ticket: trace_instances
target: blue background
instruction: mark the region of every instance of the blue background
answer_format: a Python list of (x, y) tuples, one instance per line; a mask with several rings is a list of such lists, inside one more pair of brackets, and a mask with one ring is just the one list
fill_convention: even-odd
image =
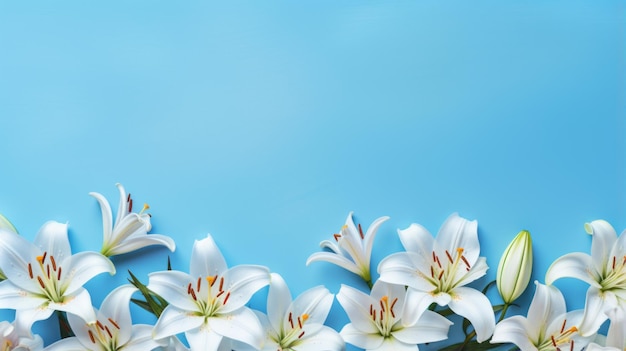
[[(112, 287), (126, 282), (128, 268), (146, 282), (148, 272), (164, 269), (169, 254), (175, 269), (187, 271), (193, 242), (211, 232), (230, 264), (262, 264), (283, 275), (295, 296), (320, 283), (336, 293), (340, 283), (359, 284), (353, 275), (324, 262), (305, 267), (306, 257), (319, 250), (318, 243), (339, 230), (350, 210), (365, 227), (380, 215), (392, 217), (380, 229), (373, 254), (373, 267), (388, 254), (402, 249), (395, 230), (419, 222), (435, 233), (451, 212), (479, 221), (481, 249), (491, 268), (477, 288), (494, 279), (501, 252), (520, 229), (532, 231), (535, 257), (533, 278), (543, 282), (546, 269), (557, 257), (572, 251), (590, 252), (590, 237), (584, 233), (583, 223), (603, 217), (619, 231), (626, 227), (626, 124), (625, 101), (626, 7), (623, 1), (380, 1), (219, 1), (1, 2), (0, 9), (0, 209), (29, 240), (46, 220), (68, 221), (73, 252), (100, 249), (102, 231), (99, 207), (88, 191), (100, 192), (117, 206), (116, 182), (122, 183), (138, 203), (150, 203), (154, 232), (170, 235), (179, 246), (173, 255), (163, 248), (144, 249), (138, 255), (117, 257), (118, 274), (99, 277), (88, 284), (96, 307)], [(586, 285), (570, 279), (559, 280), (570, 309), (583, 308)], [(327, 323), (339, 330), (348, 320), (336, 302)], [(56, 337), (53, 320), (35, 324), (48, 341)], [(252, 308), (265, 309), (262, 292), (252, 300)], [(154, 322), (148, 315), (136, 310), (136, 322)], [(523, 294), (522, 304), (529, 304), (533, 288)], [(459, 325), (452, 327), (452, 339), (460, 337)]]

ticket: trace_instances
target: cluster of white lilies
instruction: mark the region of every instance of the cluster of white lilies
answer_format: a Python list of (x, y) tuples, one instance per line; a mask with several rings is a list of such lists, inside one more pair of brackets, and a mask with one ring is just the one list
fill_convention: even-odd
[[(294, 299), (282, 277), (263, 266), (241, 265), (230, 268), (210, 235), (193, 245), (189, 272), (170, 270), (150, 273), (147, 286), (138, 282), (113, 289), (97, 309), (92, 306), (90, 294), (82, 285), (101, 273), (115, 274), (115, 267), (109, 257), (125, 254), (150, 245), (162, 245), (173, 251), (176, 245), (168, 236), (147, 233), (151, 230), (147, 204), (138, 212), (133, 212), (133, 201), (119, 183), (120, 201), (115, 221), (108, 201), (99, 193), (91, 193), (101, 206), (104, 230), (102, 251), (71, 253), (66, 224), (50, 222), (44, 224), (32, 243), (22, 237), (8, 220), (0, 214), (0, 309), (15, 309), (15, 321), (0, 321), (0, 351), (64, 350), (133, 351), (166, 350), (265, 350), (333, 351), (345, 349), (347, 343), (366, 350), (418, 350), (418, 345), (447, 339), (452, 323), (447, 317), (453, 313), (464, 318), (465, 341), (445, 346), (445, 350), (485, 350), (513, 344), (521, 350), (626, 350), (626, 234), (619, 236), (608, 222), (600, 220), (584, 225), (592, 237), (591, 254), (573, 253), (558, 258), (547, 271), (544, 284), (535, 281), (535, 292), (526, 317), (517, 315), (506, 318), (507, 310), (528, 286), (532, 267), (532, 247), (530, 233), (523, 231), (510, 243), (499, 262), (496, 284), (502, 303), (494, 306), (485, 293), (467, 285), (484, 276), (488, 268), (486, 257), (481, 257), (476, 224), (453, 213), (444, 223), (435, 238), (422, 225), (414, 224), (397, 232), (405, 250), (386, 257), (378, 265), (379, 278), (373, 282), (370, 267), (374, 239), (379, 228), (388, 218), (382, 217), (375, 220), (364, 233), (350, 213), (341, 231), (320, 244), (326, 250), (312, 254), (306, 262), (325, 261), (335, 264), (361, 277), (370, 289), (366, 291), (343, 284), (336, 296), (323, 286), (311, 288)], [(574, 277), (590, 284), (584, 310), (567, 311), (563, 295), (552, 283), (562, 277)], [(48, 345), (30, 331), (34, 322), (50, 318), (55, 313), (63, 330), (61, 339)], [(158, 304), (161, 308), (151, 310), (158, 318), (155, 325), (133, 325), (130, 309), (131, 297), (139, 290), (146, 301), (132, 299), (145, 309)], [(335, 297), (350, 320), (339, 332), (329, 327), (325, 323)], [(264, 313), (249, 307), (250, 297), (269, 285)], [(609, 320), (608, 335), (599, 335), (598, 330)]]

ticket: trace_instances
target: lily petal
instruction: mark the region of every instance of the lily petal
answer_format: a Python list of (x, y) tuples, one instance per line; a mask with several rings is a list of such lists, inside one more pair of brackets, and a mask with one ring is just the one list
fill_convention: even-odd
[(109, 203), (104, 196), (98, 193), (94, 192), (88, 193), (97, 200), (100, 206), (101, 211), (102, 215), (103, 229), (103, 242), (110, 242), (112, 239), (112, 230), (113, 226), (112, 211)]
[(381, 261), (378, 267), (378, 271), (380, 275), (379, 279), (392, 284), (403, 285), (407, 285), (418, 290), (427, 291), (433, 291), (436, 287), (426, 279), (425, 280), (423, 271), (431, 268), (426, 262), (423, 257), (412, 252), (400, 252), (389, 255)]
[(399, 340), (408, 344), (419, 344), (433, 342), (447, 339), (450, 326), (454, 324), (446, 318), (435, 312), (427, 310), (423, 312), (415, 325), (406, 327), (393, 332), (392, 335)]
[[(376, 219), (368, 228), (364, 236), (364, 240), (363, 245), (364, 247), (365, 257), (368, 258), (368, 264), (369, 262), (369, 258), (371, 258), (371, 254), (375, 237), (379, 228), (381, 224), (388, 220), (389, 218), (388, 216), (384, 216)], [(368, 267), (369, 270), (369, 264)]]
[(149, 325), (140, 325), (133, 325), (132, 327), (130, 340), (124, 344), (123, 349), (125, 351), (141, 351), (152, 350), (160, 346), (152, 337), (152, 333), (153, 327)]
[(317, 261), (323, 261), (331, 263), (339, 266), (355, 274), (360, 275), (361, 271), (357, 265), (345, 257), (333, 253), (327, 252), (316, 252), (309, 256), (306, 263), (307, 267), (311, 263)]
[(159, 245), (167, 247), (170, 251), (174, 251), (176, 246), (174, 240), (167, 236), (158, 234), (151, 234), (149, 235), (144, 235), (135, 237), (131, 237), (127, 239), (121, 244), (117, 245), (109, 250), (109, 256), (124, 254), (130, 252), (149, 246), (155, 245)]
[(559, 258), (549, 267), (545, 278), (546, 284), (550, 285), (557, 279), (565, 277), (570, 277), (579, 279), (597, 288), (601, 288), (601, 286), (598, 282), (598, 277), (591, 276), (590, 272), (595, 271), (593, 262), (591, 256), (583, 253), (569, 253)]
[(61, 264), (63, 266), (69, 268), (67, 272), (63, 272), (60, 283), (66, 294), (72, 294), (84, 285), (88, 281), (97, 275), (106, 272), (112, 275), (115, 274), (115, 267), (109, 259), (101, 254), (96, 252), (81, 252), (72, 256), (68, 256)]
[(579, 328), (581, 335), (588, 336), (596, 333), (600, 327), (608, 317), (605, 312), (617, 306), (617, 301), (615, 295), (610, 292), (603, 292), (598, 289), (590, 286), (587, 291), (583, 319)]
[(304, 338), (298, 345), (293, 347), (294, 350), (299, 351), (337, 351), (345, 349), (345, 344), (340, 335), (335, 330), (323, 325), (323, 327), (318, 330), (314, 337)]
[(328, 289), (322, 286), (316, 286), (318, 287), (311, 288), (301, 294), (294, 300), (289, 309), (297, 316), (308, 315), (307, 323), (320, 324), (324, 323), (332, 306), (334, 297), (328, 290)]
[(486, 296), (480, 292), (474, 289), (465, 287), (458, 287), (452, 291), (452, 299), (449, 304), (450, 309), (457, 314), (466, 318), (470, 321), (476, 332), (478, 342), (482, 342), (488, 339), (493, 333), (495, 326), (495, 319), (490, 302)]
[(512, 316), (500, 322), (496, 325), (494, 333), (490, 342), (493, 343), (514, 343), (520, 350), (537, 351), (537, 347), (531, 342), (531, 338), (528, 334), (527, 336), (526, 321), (522, 316)]
[(461, 217), (456, 212), (448, 217), (440, 229), (435, 240), (434, 245), (435, 251), (443, 253), (446, 250), (451, 253), (456, 252), (457, 248), (462, 248), (464, 255), (471, 265), (475, 263), (479, 256), (480, 252), (480, 248), (477, 231), (477, 220), (470, 221)]
[(40, 248), (42, 252), (47, 252), (48, 255), (53, 255), (59, 262), (71, 256), (71, 252), (67, 230), (67, 224), (52, 221), (48, 221), (43, 225), (37, 234), (34, 240), (34, 244)]
[(12, 232), (0, 230), (0, 268), (8, 279), (16, 285), (28, 291), (38, 291), (39, 285), (32, 279), (30, 279), (28, 271), (28, 263), (27, 258), (33, 258), (41, 254), (34, 245), (29, 242), (23, 237)]
[(229, 314), (227, 318), (209, 318), (208, 321), (209, 328), (221, 335), (253, 346), (259, 349), (263, 341), (263, 332), (259, 321), (254, 313), (249, 308), (240, 308), (240, 309)]
[(245, 305), (258, 290), (270, 283), (270, 276), (268, 267), (253, 265), (239, 265), (228, 269), (224, 275), (225, 285), (231, 294), (227, 304), (224, 304), (220, 310), (220, 313), (229, 313)]
[(527, 322), (530, 327), (528, 331), (528, 337), (533, 341), (538, 342), (541, 335), (545, 334), (545, 330), (548, 322), (555, 320), (556, 317), (565, 313), (566, 311), (566, 307), (565, 300), (561, 292), (555, 287), (551, 285), (544, 285), (535, 280), (536, 290), (528, 310), (527, 318)]
[(204, 325), (199, 328), (193, 329), (184, 333), (190, 346), (191, 350), (205, 350), (209, 351), (214, 350), (216, 351), (220, 349), (220, 344), (222, 343), (223, 337), (220, 335), (212, 331), (207, 325)]
[(597, 272), (603, 274), (608, 267), (609, 255), (613, 246), (617, 239), (617, 235), (615, 229), (607, 222), (603, 220), (596, 220), (585, 224), (585, 230), (591, 235), (593, 235), (592, 241), (591, 254), (592, 261)]
[(191, 311), (196, 309), (197, 307), (194, 301), (187, 295), (184, 287), (190, 282), (194, 280), (189, 274), (183, 272), (170, 270), (172, 271), (166, 271), (154, 272), (149, 274), (149, 283), (147, 287), (162, 297), (172, 305), (173, 305), (180, 309)]
[[(132, 285), (126, 284), (115, 289), (103, 300), (99, 313), (104, 316), (113, 320), (118, 324), (120, 328), (118, 332), (118, 343), (125, 346), (131, 338), (131, 334), (133, 329), (130, 309), (126, 307), (129, 305), (132, 294), (139, 290)], [(151, 338), (151, 330), (149, 334)]]
[(175, 335), (190, 330), (198, 328), (204, 324), (204, 316), (195, 316), (190, 314), (186, 311), (178, 308), (171, 304), (164, 309), (155, 326), (153, 332), (153, 336), (156, 340)]
[(291, 294), (287, 285), (283, 278), (279, 274), (271, 273), (270, 285), (268, 293), (267, 304), (267, 316), (274, 331), (280, 332), (281, 330), (282, 322), (292, 301)]
[(62, 339), (50, 345), (45, 348), (46, 351), (88, 351), (82, 343), (75, 337), (71, 337)]
[(403, 246), (407, 252), (413, 252), (422, 256), (428, 256), (433, 247), (434, 239), (431, 233), (425, 228), (422, 225), (413, 223), (407, 228), (403, 230), (398, 229), (397, 231)]
[(221, 274), (227, 270), (226, 262), (222, 254), (210, 234), (205, 238), (195, 242), (192, 249), (190, 269), (190, 275), (193, 277), (202, 277), (213, 276), (217, 274)]
[(62, 311), (76, 315), (83, 319), (87, 323), (96, 323), (96, 315), (93, 309), (89, 292), (85, 289), (81, 287), (71, 296), (66, 296), (64, 301), (62, 303), (50, 302), (48, 307), (52, 310)]
[[(376, 335), (381, 338), (380, 344), (382, 342), (382, 338), (376, 325), (371, 322), (369, 311), (365, 307), (379, 302), (373, 300), (370, 296), (349, 286), (342, 284), (339, 292), (336, 297), (339, 302), (352, 322), (351, 327), (347, 329), (345, 328), (347, 334), (352, 336), (354, 328), (358, 330), (359, 335), (368, 334)], [(342, 329), (341, 333), (346, 341), (360, 347), (364, 347), (363, 344), (355, 343), (347, 339), (346, 340)], [(370, 345), (367, 349), (373, 348)]]
[(16, 228), (14, 226), (6, 217), (1, 214), (0, 215), (0, 230), (6, 230), (13, 233), (17, 234), (18, 233)]
[(348, 323), (350, 324), (345, 325), (340, 332), (341, 337), (347, 342), (360, 348), (368, 350), (375, 350), (379, 348), (383, 343), (384, 339), (382, 335), (377, 332), (364, 333), (364, 331), (359, 328), (356, 328), (352, 323)]
[(402, 312), (402, 324), (404, 327), (415, 326), (422, 315), (432, 303), (436, 302), (441, 306), (447, 305), (452, 297), (446, 293), (440, 293), (435, 295), (430, 293), (414, 289), (409, 287), (406, 293), (406, 297)]

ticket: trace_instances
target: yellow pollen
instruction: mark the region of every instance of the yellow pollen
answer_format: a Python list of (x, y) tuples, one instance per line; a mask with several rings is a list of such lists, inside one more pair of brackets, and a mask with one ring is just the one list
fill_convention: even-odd
[(207, 276), (206, 279), (208, 281), (209, 285), (213, 285), (215, 281), (217, 278), (217, 276)]
[(457, 248), (457, 250), (456, 250), (459, 255), (462, 255), (464, 251), (464, 249), (462, 248)]
[(345, 230), (349, 227), (347, 225), (343, 225), (341, 229), (344, 230)]
[(303, 322), (307, 320), (309, 317), (309, 315), (305, 313), (301, 316)]
[(39, 255), (41, 256), (36, 256), (36, 260), (40, 263), (43, 263), (43, 257), (45, 256)]
[(388, 301), (388, 295), (387, 297), (386, 295), (382, 297), (381, 300), (381, 301), (386, 302)]
[(572, 332), (577, 332), (578, 330), (576, 326), (572, 326), (568, 331), (574, 333)]

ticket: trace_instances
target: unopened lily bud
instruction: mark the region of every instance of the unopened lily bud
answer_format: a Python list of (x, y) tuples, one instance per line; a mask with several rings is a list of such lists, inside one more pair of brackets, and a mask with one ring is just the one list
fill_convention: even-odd
[(14, 233), (17, 233), (17, 231), (11, 222), (5, 217), (1, 214), (0, 215), (0, 229), (3, 230), (7, 230)]
[(523, 229), (507, 247), (502, 256), (498, 266), (496, 282), (498, 290), (502, 298), (505, 303), (511, 303), (521, 295), (526, 288), (529, 282), (531, 274), (533, 257), (532, 252), (532, 240), (529, 232)]

